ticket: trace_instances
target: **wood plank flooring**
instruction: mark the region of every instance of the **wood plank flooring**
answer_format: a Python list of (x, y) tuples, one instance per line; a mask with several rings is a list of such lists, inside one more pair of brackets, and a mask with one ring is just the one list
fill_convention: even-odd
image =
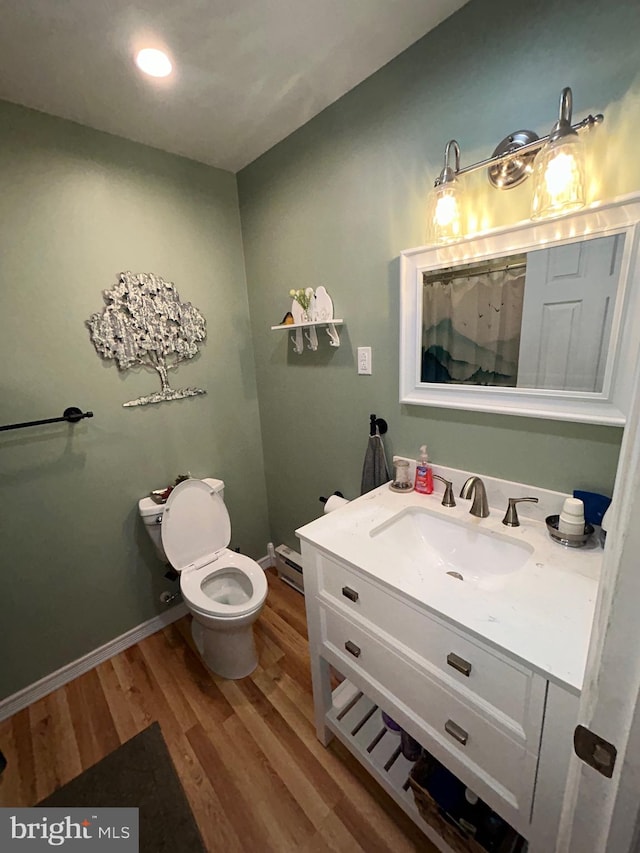
[(9, 763), (0, 780), (0, 806), (32, 806), (157, 720), (209, 852), (318, 853), (329, 851), (376, 853), (435, 852), (435, 848), (337, 740), (325, 749), (315, 737), (303, 598), (268, 570), (269, 593), (264, 611), (254, 627), (261, 665), (250, 677), (235, 682), (216, 678), (205, 668), (193, 646), (188, 616), (107, 661), (0, 724), (0, 746)]

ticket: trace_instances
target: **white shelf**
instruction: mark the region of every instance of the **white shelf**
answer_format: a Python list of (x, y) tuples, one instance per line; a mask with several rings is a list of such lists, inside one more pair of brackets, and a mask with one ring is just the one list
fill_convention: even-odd
[(415, 804), (408, 780), (410, 771), (414, 764), (402, 755), (399, 734), (388, 730), (383, 721), (380, 708), (352, 684), (346, 680), (340, 684), (333, 693), (333, 706), (326, 716), (326, 725), (373, 776), (384, 789), (418, 826), (441, 853), (455, 853), (449, 845), (421, 817)]
[(304, 338), (306, 338), (308, 349), (315, 351), (318, 347), (318, 340), (315, 328), (320, 326), (325, 327), (329, 340), (329, 345), (335, 348), (340, 347), (340, 339), (336, 326), (344, 323), (343, 319), (333, 319), (329, 320), (323, 320), (300, 323), (282, 324), (276, 326), (272, 326), (270, 330), (293, 330), (294, 334), (291, 337), (294, 352), (299, 355), (304, 351)]
[[(318, 341), (316, 327), (321, 326), (325, 327), (329, 340), (330, 346), (336, 348), (340, 346), (340, 338), (335, 326), (343, 324), (343, 319), (333, 319), (334, 311), (333, 302), (325, 287), (321, 285), (315, 289), (308, 287), (304, 290), (306, 295), (304, 301), (307, 306), (304, 310), (299, 301), (302, 297), (302, 289), (289, 292), (293, 299), (289, 313), (294, 322), (290, 324), (281, 324), (271, 327), (271, 330), (293, 330), (295, 334), (291, 336), (294, 352), (299, 355), (303, 352), (305, 338), (310, 351), (316, 351), (318, 347)], [(315, 318), (310, 320), (305, 318)]]
[(333, 319), (331, 320), (325, 320), (309, 322), (288, 324), (283, 324), (271, 326), (271, 330), (282, 330), (304, 328), (319, 326), (342, 325), (345, 321), (342, 319)]

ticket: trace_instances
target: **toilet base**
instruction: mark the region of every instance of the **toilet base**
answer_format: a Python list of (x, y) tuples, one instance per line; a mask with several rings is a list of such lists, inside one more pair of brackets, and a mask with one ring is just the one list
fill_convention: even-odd
[(257, 666), (258, 660), (253, 631), (253, 623), (235, 628), (224, 627), (221, 631), (201, 623), (196, 617), (192, 616), (191, 633), (197, 648), (205, 664), (213, 673), (226, 679), (235, 680), (243, 678), (251, 674)]

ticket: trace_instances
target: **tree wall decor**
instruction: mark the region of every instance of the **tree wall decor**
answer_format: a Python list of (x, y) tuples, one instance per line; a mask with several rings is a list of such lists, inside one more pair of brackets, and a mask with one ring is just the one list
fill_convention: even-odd
[(172, 389), (168, 381), (168, 372), (181, 362), (194, 357), (198, 352), (198, 343), (206, 339), (206, 319), (190, 302), (182, 302), (174, 284), (152, 273), (121, 272), (116, 285), (110, 290), (102, 291), (106, 306), (99, 312), (92, 314), (86, 322), (92, 342), (100, 356), (105, 359), (114, 359), (119, 370), (123, 371), (139, 366), (152, 369), (158, 373), (161, 384), (161, 391), (123, 403), (125, 407), (145, 405), (205, 394), (203, 389), (196, 388)]

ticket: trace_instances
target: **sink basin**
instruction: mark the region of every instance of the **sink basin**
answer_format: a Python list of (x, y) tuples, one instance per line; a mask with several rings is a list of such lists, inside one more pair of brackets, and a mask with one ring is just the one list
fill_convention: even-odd
[(399, 560), (409, 560), (425, 570), (443, 572), (461, 580), (476, 582), (512, 573), (523, 567), (534, 551), (530, 545), (501, 534), (480, 529), (473, 523), (446, 519), (419, 507), (408, 507), (392, 518), (370, 531), (370, 536), (380, 544), (393, 549)]

